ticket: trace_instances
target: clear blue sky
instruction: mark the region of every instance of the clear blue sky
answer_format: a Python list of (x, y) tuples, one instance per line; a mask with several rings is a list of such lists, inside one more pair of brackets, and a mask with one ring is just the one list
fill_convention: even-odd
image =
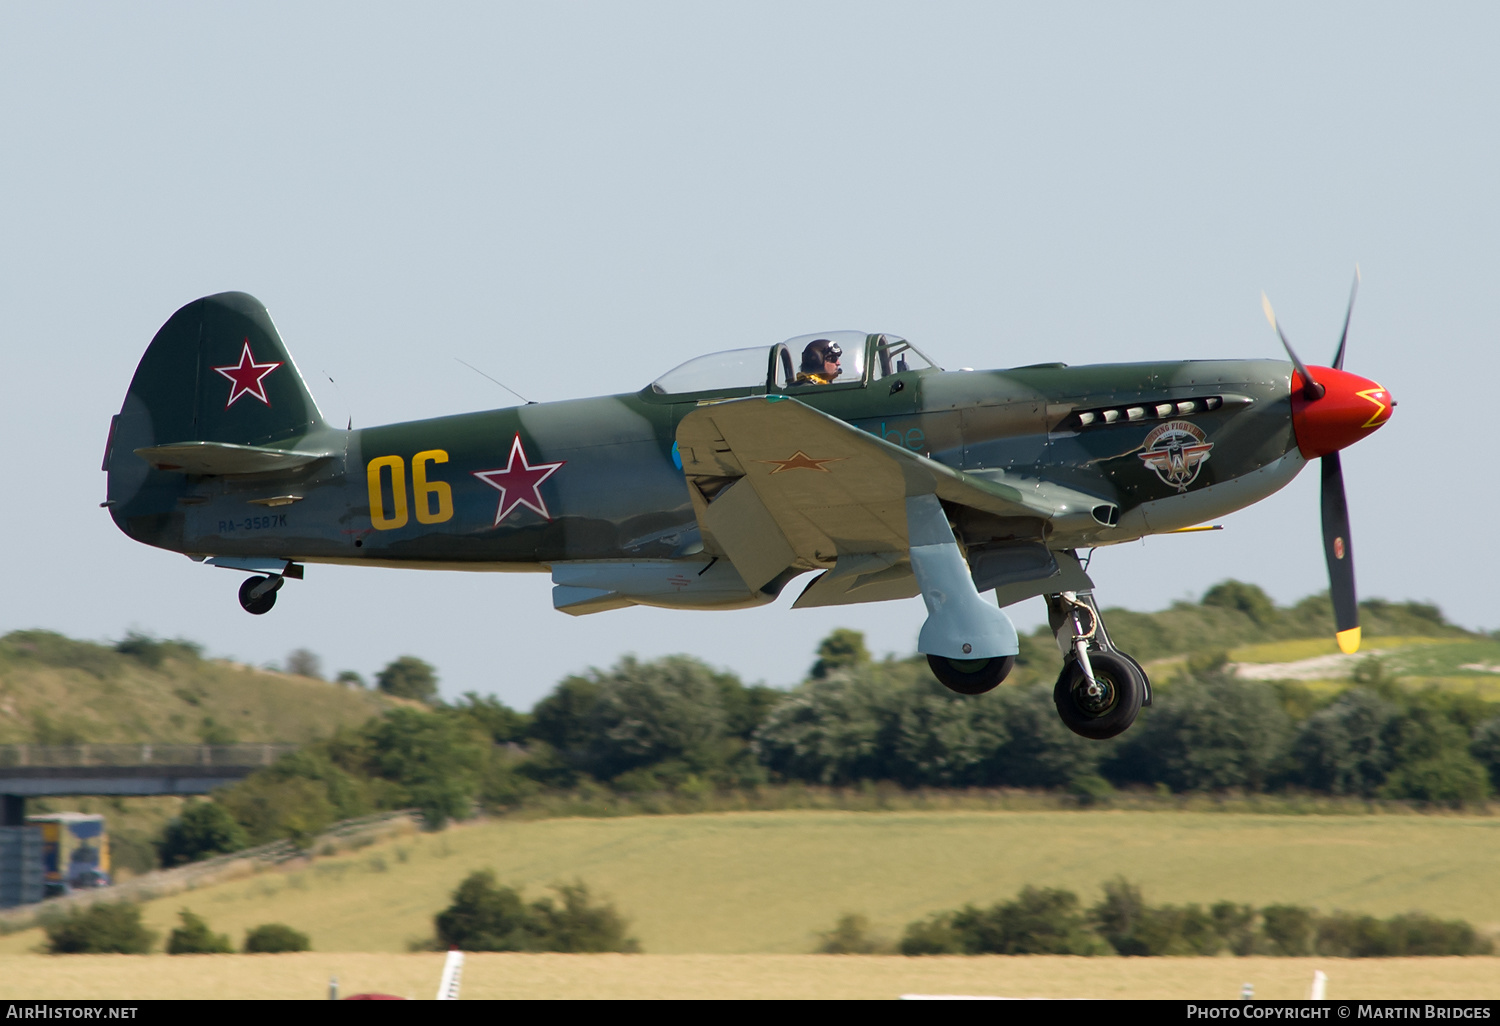
[[(233, 599), (239, 576), (128, 542), (99, 507), (106, 426), (153, 331), (184, 301), (232, 288), (265, 301), (328, 417), (368, 425), (512, 403), (457, 356), (538, 400), (633, 390), (691, 355), (835, 328), (896, 331), (951, 366), (1281, 355), (1258, 307), (1263, 288), (1309, 363), (1331, 358), (1355, 261), (1365, 274), (1346, 367), (1385, 383), (1401, 402), (1391, 425), (1344, 456), (1362, 594), (1435, 601), (1466, 626), (1500, 626), (1488, 524), (1500, 501), (1494, 466), (1497, 110), (1499, 17), (1492, 5), (757, 3), (195, 4), (0, 5), (1, 531), (7, 547), (0, 630), (39, 626), (86, 638), (116, 638), (133, 629), (200, 640), (214, 653), (265, 664), (302, 645), (367, 676), (401, 652), (434, 662), (450, 695), (474, 689), (526, 708), (566, 672), (682, 650), (772, 684), (794, 683), (831, 627), (862, 628), (878, 651), (910, 652), (924, 614), (919, 601), (796, 613), (787, 606), (727, 614), (628, 610), (575, 619), (551, 611), (547, 577), (311, 567), (268, 617), (247, 617)], [(1092, 568), (1104, 603), (1158, 609), (1229, 576), (1256, 582), (1283, 603), (1325, 588), (1314, 472), (1227, 523), (1226, 532), (1101, 549)], [(1037, 602), (1014, 610), (1022, 627), (1041, 619)]]

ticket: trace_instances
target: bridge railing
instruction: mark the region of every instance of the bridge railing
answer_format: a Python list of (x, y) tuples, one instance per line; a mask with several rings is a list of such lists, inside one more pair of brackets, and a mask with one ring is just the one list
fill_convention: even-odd
[(157, 766), (248, 767), (268, 766), (284, 755), (297, 750), (300, 746), (293, 744), (264, 743), (219, 745), (149, 744), (0, 745), (0, 768)]

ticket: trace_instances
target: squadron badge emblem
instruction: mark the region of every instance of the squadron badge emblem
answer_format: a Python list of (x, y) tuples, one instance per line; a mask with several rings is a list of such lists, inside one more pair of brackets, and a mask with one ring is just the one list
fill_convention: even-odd
[(1178, 492), (1184, 492), (1197, 477), (1203, 464), (1208, 461), (1213, 444), (1206, 441), (1206, 434), (1197, 426), (1185, 421), (1170, 421), (1157, 427), (1146, 437), (1142, 451), (1138, 455), (1145, 465), (1153, 470), (1162, 481), (1175, 487)]

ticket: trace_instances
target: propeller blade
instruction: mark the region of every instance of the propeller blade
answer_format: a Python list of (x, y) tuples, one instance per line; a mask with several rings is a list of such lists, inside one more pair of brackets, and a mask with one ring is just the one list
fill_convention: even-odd
[(1335, 369), (1342, 369), (1348, 332), (1353, 308), (1361, 280), (1360, 268), (1356, 264), (1356, 272), (1346, 312), (1346, 317), (1337, 350), (1331, 366)]
[(1348, 511), (1341, 465), (1338, 453), (1334, 452), (1322, 457), (1321, 504), (1323, 536), (1338, 641), (1341, 651), (1352, 654), (1358, 650), (1361, 641)]
[(1303, 396), (1310, 401), (1322, 398), (1326, 391), (1325, 387), (1314, 380), (1294, 350), (1286, 336), (1280, 327), (1268, 298), (1263, 291), (1262, 298), (1263, 310), (1272, 327), (1277, 333), (1293, 363), (1303, 379)]

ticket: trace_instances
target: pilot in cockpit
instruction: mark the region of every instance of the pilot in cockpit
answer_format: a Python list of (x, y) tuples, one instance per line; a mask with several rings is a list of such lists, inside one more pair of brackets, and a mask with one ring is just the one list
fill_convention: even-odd
[(817, 339), (807, 345), (802, 355), (801, 368), (794, 381), (794, 385), (825, 385), (833, 382), (841, 372), (840, 362), (842, 351), (838, 343), (827, 339)]

